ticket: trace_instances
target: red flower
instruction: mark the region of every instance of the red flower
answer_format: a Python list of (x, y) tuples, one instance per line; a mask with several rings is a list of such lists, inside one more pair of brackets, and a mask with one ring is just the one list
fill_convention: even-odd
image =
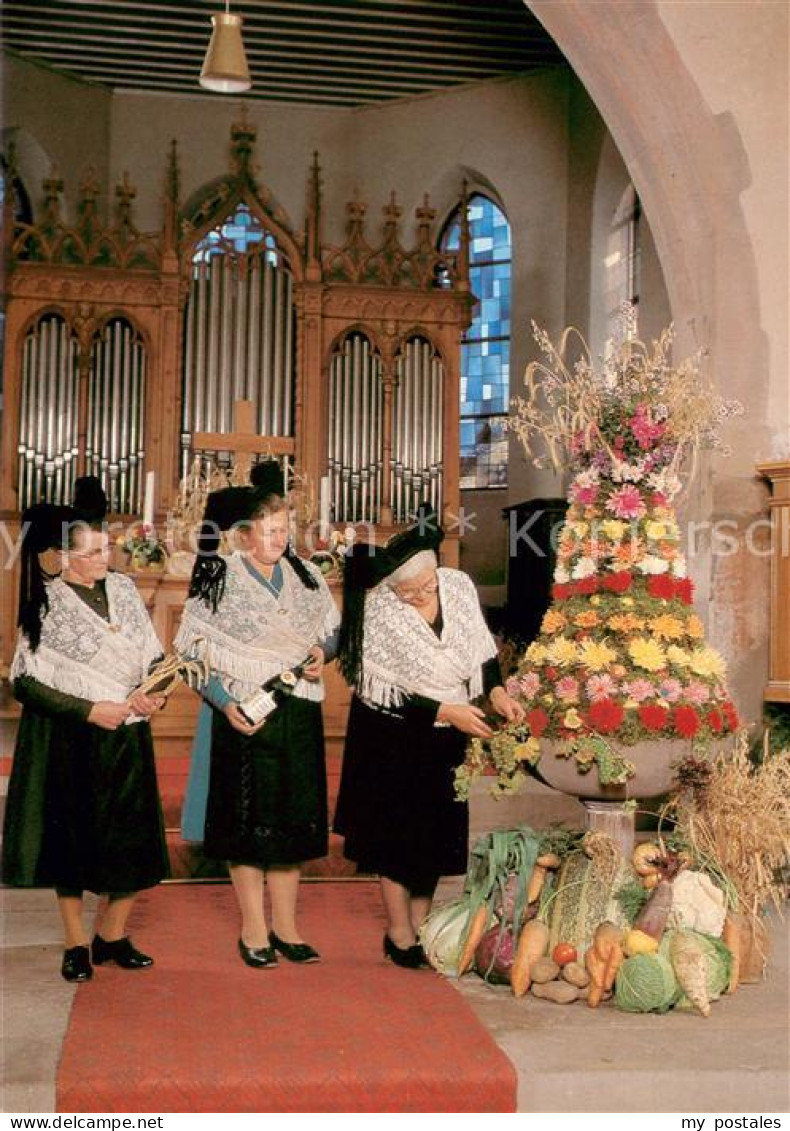
[(631, 573), (627, 571), (618, 571), (604, 576), (602, 584), (604, 588), (611, 592), (620, 594), (626, 592), (631, 586), (633, 578)]
[(559, 673), (557, 668), (552, 666), (548, 666), (545, 670), (545, 674), (548, 679), (552, 681), (556, 679)]
[(598, 579), (595, 577), (588, 577), (575, 582), (575, 591), (577, 595), (590, 595), (595, 593), (598, 588)]
[(566, 583), (554, 583), (552, 590), (552, 595), (554, 600), (565, 600), (572, 596), (572, 586)]
[(586, 720), (590, 728), (600, 733), (609, 733), (617, 729), (623, 721), (624, 715), (623, 707), (610, 699), (601, 699), (591, 705), (586, 716)]
[(656, 491), (652, 496), (650, 505), (653, 507), (665, 507), (667, 504), (666, 496)]
[(638, 716), (643, 725), (648, 729), (659, 731), (665, 728), (669, 722), (670, 712), (666, 707), (655, 704), (646, 704), (639, 707), (638, 712)]
[(731, 701), (727, 700), (721, 705), (721, 712), (726, 722), (728, 729), (732, 731), (737, 730), (739, 723), (739, 719), (736, 707)]
[(713, 707), (707, 714), (705, 720), (712, 731), (716, 734), (720, 734), (724, 728), (724, 718), (722, 712)]
[(693, 604), (693, 593), (694, 589), (693, 582), (690, 578), (680, 578), (675, 583), (675, 595), (687, 605)]
[(696, 711), (692, 706), (680, 705), (675, 708), (673, 714), (673, 723), (675, 731), (682, 737), (691, 738), (695, 736), (700, 727), (700, 720)]
[(549, 724), (550, 720), (546, 711), (541, 708), (535, 708), (526, 714), (526, 721), (533, 737), (538, 738), (541, 736)]
[(675, 581), (669, 576), (665, 574), (649, 576), (647, 583), (647, 588), (649, 595), (656, 598), (671, 600), (675, 595)]

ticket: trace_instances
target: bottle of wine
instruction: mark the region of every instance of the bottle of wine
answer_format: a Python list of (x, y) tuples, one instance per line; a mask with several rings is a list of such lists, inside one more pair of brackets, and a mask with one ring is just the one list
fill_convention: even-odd
[(250, 696), (238, 704), (239, 710), (249, 725), (256, 725), (266, 719), (280, 704), (283, 700), (291, 695), (299, 679), (312, 660), (310, 655), (298, 664), (273, 676)]

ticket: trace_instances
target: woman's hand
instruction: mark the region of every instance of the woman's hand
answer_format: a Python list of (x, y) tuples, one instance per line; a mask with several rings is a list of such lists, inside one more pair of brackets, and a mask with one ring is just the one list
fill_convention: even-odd
[(256, 724), (250, 724), (241, 712), (237, 703), (232, 702), (223, 707), (223, 712), (233, 728), (240, 733), (249, 736), (254, 735), (265, 723), (265, 719)]
[(114, 731), (123, 724), (131, 712), (127, 702), (117, 703), (109, 701), (97, 701), (93, 705), (87, 718), (87, 722), (109, 731)]
[(487, 738), (493, 735), (491, 728), (486, 724), (484, 712), (479, 708), (470, 704), (460, 704), (442, 703), (437, 714), (437, 721), (446, 722), (462, 732), (474, 737)]
[(310, 662), (304, 669), (303, 674), (305, 679), (312, 682), (318, 681), (321, 677), (325, 661), (324, 653), (322, 649), (319, 645), (315, 645), (309, 650), (308, 654), (311, 658)]
[(525, 717), (525, 711), (522, 705), (508, 694), (502, 686), (497, 686), (491, 692), (489, 697), (491, 704), (496, 713), (502, 716), (509, 722), (522, 722)]
[(131, 711), (134, 715), (141, 716), (148, 718), (156, 711), (164, 707), (166, 700), (164, 696), (149, 696), (136, 689), (127, 699), (127, 703)]

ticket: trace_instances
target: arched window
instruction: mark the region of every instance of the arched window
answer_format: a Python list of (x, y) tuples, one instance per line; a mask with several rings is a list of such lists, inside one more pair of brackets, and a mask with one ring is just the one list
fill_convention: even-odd
[[(508, 412), (510, 389), (510, 365), (511, 237), (510, 226), (504, 212), (489, 198), (476, 193), (467, 201), (470, 232), (470, 289), (478, 301), (472, 322), (463, 340), (461, 383), (460, 489), (501, 488), (507, 485), (508, 442), (505, 428)], [(450, 251), (459, 249), (461, 210), (460, 204), (447, 222), (440, 240), (440, 249)]]
[(607, 336), (612, 337), (622, 332), (621, 319), (621, 307), (623, 302), (627, 302), (638, 308), (640, 293), (640, 232), (641, 204), (633, 185), (629, 184), (622, 197), (613, 217), (608, 235), (606, 255), (604, 262), (605, 274), (607, 323)]

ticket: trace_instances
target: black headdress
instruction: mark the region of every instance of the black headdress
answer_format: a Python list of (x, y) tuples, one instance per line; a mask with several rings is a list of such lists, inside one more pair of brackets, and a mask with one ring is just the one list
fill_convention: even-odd
[(406, 530), (392, 536), (384, 546), (367, 543), (355, 542), (345, 560), (343, 608), (337, 659), (340, 671), (350, 685), (355, 684), (362, 664), (365, 598), (368, 592), (419, 552), (426, 550), (436, 551), (444, 538), (444, 534), (435, 511), (423, 505), (418, 510), (415, 524)]
[(190, 582), (189, 597), (198, 597), (215, 612), (224, 591), (227, 564), (219, 554), (222, 532), (249, 518), (251, 510), (251, 488), (231, 486), (209, 494), (198, 538), (197, 555)]
[(108, 505), (107, 497), (98, 476), (88, 475), (76, 479), (74, 484), (73, 499), (73, 507), (78, 513), (80, 519), (90, 525), (99, 524), (103, 521), (107, 513)]
[[(250, 475), (252, 486), (252, 512), (270, 496), (285, 497), (286, 490), (282, 468), (277, 460), (267, 459), (253, 466)], [(318, 589), (318, 583), (308, 570), (289, 542), (283, 555), (290, 565), (303, 585), (312, 590)]]
[(18, 624), (29, 640), (31, 648), (35, 651), (40, 643), (42, 619), (50, 609), (45, 584), (46, 577), (39, 561), (39, 555), (50, 549), (64, 549), (68, 541), (68, 527), (80, 517), (73, 508), (47, 503), (38, 503), (26, 509), (21, 517), (22, 549), (20, 563), (20, 588)]

